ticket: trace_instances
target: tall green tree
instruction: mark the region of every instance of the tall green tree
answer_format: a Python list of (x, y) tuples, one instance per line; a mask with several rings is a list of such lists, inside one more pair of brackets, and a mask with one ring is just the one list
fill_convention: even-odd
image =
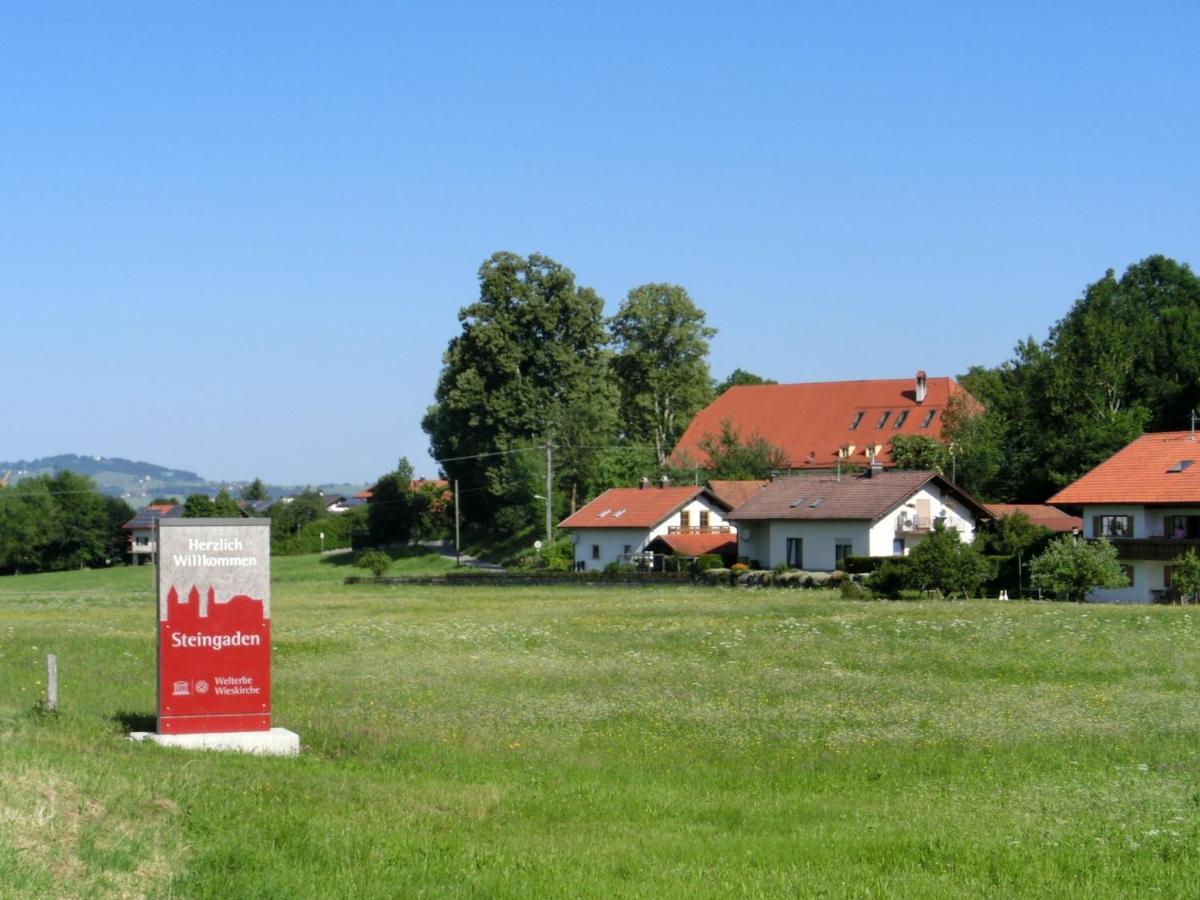
[(61, 526), (61, 513), (50, 490), (48, 477), (24, 478), (17, 486), (0, 491), (0, 572), (13, 573), (31, 572), (45, 569), (49, 551)]
[(738, 386), (749, 386), (777, 384), (775, 380), (763, 377), (738, 367), (729, 376), (714, 385), (712, 392), (713, 397), (718, 397), (731, 387)]
[(621, 394), (622, 426), (628, 438), (653, 444), (658, 462), (662, 464), (695, 413), (710, 401), (712, 393), (707, 359), (710, 339), (717, 331), (705, 324), (705, 314), (694, 303), (685, 289), (677, 285), (651, 283), (632, 289), (609, 324), (615, 351), (613, 366)]
[(261, 478), (255, 477), (252, 482), (243, 486), (240, 493), (242, 499), (249, 502), (256, 502), (270, 499), (269, 490)]
[(1030, 338), (1018, 344), (1013, 359), (994, 369), (974, 368), (959, 381), (985, 408), (955, 417), (947, 413), (945, 435), (961, 447), (959, 459), (967, 465), (967, 476), (958, 481), (988, 500), (1039, 502), (1088, 470), (1146, 430), (1177, 430), (1188, 427), (1190, 411), (1200, 405), (1200, 281), (1187, 265), (1153, 255), (1129, 267), (1119, 279), (1111, 269), (1084, 292), (1041, 344)]
[(381, 477), (372, 488), (372, 493), (368, 505), (367, 521), (372, 540), (377, 544), (394, 543), (407, 543), (416, 530), (423, 508), (428, 505), (428, 496), (414, 492), (412, 488), (413, 469), (407, 458), (401, 458), (396, 470)]
[(422, 422), (435, 456), (449, 479), (458, 481), (464, 518), (479, 523), (493, 522), (498, 510), (510, 504), (509, 456), (538, 453), (538, 447), (548, 442), (554, 446), (555, 493), (559, 496), (581, 496), (586, 490), (597, 449), (615, 442), (617, 394), (609, 369), (601, 298), (591, 289), (577, 286), (572, 271), (551, 259), (537, 254), (525, 258), (511, 253), (495, 253), (479, 269), (479, 299), (460, 311), (461, 333), (449, 342), (432, 405)]
[(185, 518), (211, 518), (216, 514), (213, 499), (204, 494), (200, 493), (193, 493), (186, 498), (182, 515)]

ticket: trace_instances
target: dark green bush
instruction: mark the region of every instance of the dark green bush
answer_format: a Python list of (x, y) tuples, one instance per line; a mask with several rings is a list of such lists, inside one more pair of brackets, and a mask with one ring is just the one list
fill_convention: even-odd
[(706, 554), (699, 556), (696, 562), (696, 570), (701, 573), (707, 572), (712, 569), (722, 568), (724, 564), (720, 556), (713, 554)]
[(843, 564), (843, 570), (850, 574), (867, 574), (872, 573), (892, 557), (850, 556), (844, 559)]
[(876, 593), (891, 597), (898, 597), (902, 590), (913, 587), (913, 569), (910, 557), (881, 557), (882, 562), (871, 574), (866, 580), (866, 586)]
[(391, 558), (384, 552), (377, 550), (366, 550), (357, 554), (354, 560), (354, 566), (371, 571), (376, 576), (382, 576), (390, 566), (392, 562)]

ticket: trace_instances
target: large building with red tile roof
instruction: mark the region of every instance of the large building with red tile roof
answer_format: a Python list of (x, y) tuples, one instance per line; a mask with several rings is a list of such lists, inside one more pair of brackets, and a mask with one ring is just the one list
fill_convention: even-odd
[(651, 486), (644, 482), (641, 487), (610, 489), (559, 523), (559, 528), (570, 531), (575, 545), (575, 564), (578, 571), (602, 570), (611, 564), (642, 563), (647, 561), (649, 544), (656, 538), (670, 534), (724, 535), (729, 540), (734, 532), (724, 518), (731, 507), (706, 488), (692, 487)]
[(1200, 551), (1200, 439), (1190, 431), (1144, 434), (1049, 499), (1048, 503), (1082, 517), (1084, 537), (1091, 539), (1105, 537), (1115, 545), (1131, 584), (1124, 588), (1095, 591), (1088, 599), (1123, 602), (1146, 602), (1171, 598), (1175, 590), (1172, 584), (1172, 561), (1189, 549)]
[(841, 450), (848, 461), (861, 467), (869, 463), (872, 452), (880, 464), (891, 467), (890, 441), (898, 435), (921, 435), (940, 440), (946, 408), (956, 396), (970, 403), (976, 402), (950, 377), (929, 378), (920, 371), (914, 378), (768, 385), (733, 386), (696, 415), (677, 444), (673, 458), (681, 463), (687, 458), (701, 465), (707, 460), (701, 445), (707, 435), (719, 435), (727, 420), (744, 440), (756, 434), (784, 451), (791, 471), (833, 472), (837, 466)]

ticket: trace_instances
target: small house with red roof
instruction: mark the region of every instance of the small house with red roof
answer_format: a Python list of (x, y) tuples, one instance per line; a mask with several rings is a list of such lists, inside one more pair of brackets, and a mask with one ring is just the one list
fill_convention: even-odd
[(941, 441), (944, 416), (955, 397), (972, 406), (978, 405), (951, 377), (927, 377), (925, 371), (917, 371), (915, 378), (812, 383), (733, 386), (695, 416), (675, 447), (673, 459), (682, 465), (687, 458), (703, 464), (707, 456), (701, 446), (708, 435), (717, 436), (727, 421), (744, 441), (756, 435), (785, 452), (790, 472), (834, 473), (839, 464), (869, 465), (873, 460), (886, 467), (892, 466), (890, 443), (895, 436), (924, 436)]
[(735, 531), (725, 518), (731, 506), (705, 487), (650, 486), (644, 479), (640, 487), (609, 489), (559, 523), (559, 528), (570, 531), (575, 550), (575, 567), (577, 571), (599, 571), (612, 564), (649, 564), (653, 554), (650, 544), (658, 539), (682, 541), (679, 552), (688, 556), (701, 554), (736, 540)]
[(1107, 538), (1114, 544), (1130, 584), (1124, 588), (1094, 591), (1087, 599), (1114, 602), (1147, 602), (1172, 597), (1172, 561), (1190, 548), (1200, 552), (1200, 440), (1191, 432), (1146, 433), (1048, 499), (1048, 503), (1082, 517), (1083, 534), (1087, 539)]
[(811, 571), (830, 571), (842, 569), (848, 556), (902, 556), (926, 538), (938, 524), (955, 531), (963, 542), (970, 543), (980, 522), (990, 517), (985, 507), (942, 475), (931, 471), (886, 471), (876, 465), (862, 475), (837, 477), (781, 477), (760, 490), (728, 515), (737, 529), (739, 559), (754, 568), (772, 569), (780, 565)]

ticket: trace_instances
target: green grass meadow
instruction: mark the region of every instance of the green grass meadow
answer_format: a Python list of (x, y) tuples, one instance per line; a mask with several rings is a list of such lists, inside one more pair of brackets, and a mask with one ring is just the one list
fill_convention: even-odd
[[(154, 610), (150, 568), (0, 578), (0, 896), (107, 897), (942, 897), (1196, 897), (1200, 891), (1200, 641), (1193, 609), (995, 602), (850, 602), (828, 592), (686, 588), (524, 588), (343, 586), (344, 557), (299, 557), (273, 561), (274, 719), (302, 736), (303, 754), (291, 760), (168, 750), (126, 740), (154, 714)], [(48, 651), (59, 659), (61, 712), (39, 713)], [(398, 560), (394, 573), (439, 568), (442, 560), (421, 557)]]

